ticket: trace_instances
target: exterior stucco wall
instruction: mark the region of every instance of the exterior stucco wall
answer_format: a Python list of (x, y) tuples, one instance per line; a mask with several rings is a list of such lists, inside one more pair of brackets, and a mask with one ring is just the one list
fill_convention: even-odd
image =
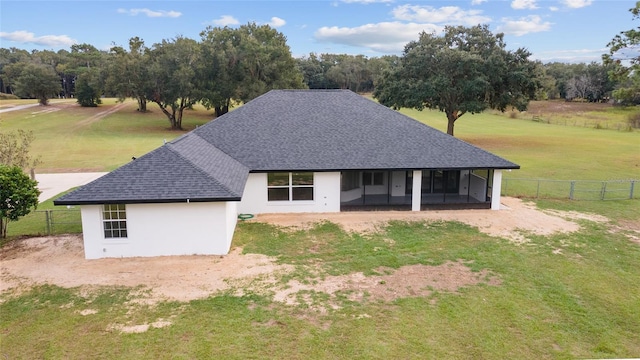
[(267, 173), (253, 173), (249, 174), (241, 201), (238, 206), (238, 212), (251, 214), (270, 213), (322, 212), (340, 212), (340, 172), (314, 172), (314, 200), (310, 201), (268, 201), (267, 192)]
[(492, 189), (491, 200), (491, 210), (500, 210), (501, 194), (502, 172), (502, 170), (496, 169), (493, 173)]
[(236, 222), (236, 202), (214, 202), (208, 203), (133, 204), (126, 205), (127, 225), (127, 238), (113, 238), (105, 239), (102, 222), (102, 205), (81, 206), (85, 253), (87, 259), (110, 257), (139, 257), (173, 255), (222, 255), (228, 253)]

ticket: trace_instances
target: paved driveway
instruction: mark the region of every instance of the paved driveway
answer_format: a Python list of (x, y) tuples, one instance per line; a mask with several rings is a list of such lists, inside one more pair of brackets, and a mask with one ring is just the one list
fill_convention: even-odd
[(38, 187), (42, 192), (39, 197), (39, 201), (42, 202), (51, 198), (69, 189), (86, 184), (106, 174), (106, 172), (96, 172), (92, 173), (67, 173), (45, 174), (36, 174), (36, 179), (38, 182)]

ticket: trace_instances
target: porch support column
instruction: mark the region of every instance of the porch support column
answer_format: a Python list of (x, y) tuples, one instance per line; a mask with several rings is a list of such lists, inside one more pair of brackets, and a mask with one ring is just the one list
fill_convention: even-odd
[(412, 211), (421, 211), (421, 193), (422, 171), (420, 170), (413, 170), (412, 197)]
[(502, 170), (498, 169), (494, 169), (493, 174), (492, 190), (491, 199), (491, 210), (500, 210), (500, 204), (502, 176)]

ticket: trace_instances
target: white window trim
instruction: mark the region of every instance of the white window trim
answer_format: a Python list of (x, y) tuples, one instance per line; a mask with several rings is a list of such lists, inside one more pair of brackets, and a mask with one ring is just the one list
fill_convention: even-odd
[[(102, 235), (105, 240), (110, 241), (127, 241), (129, 232), (128, 225), (126, 204), (103, 204), (101, 209)], [(113, 223), (125, 221), (125, 231), (127, 232), (127, 236), (111, 237), (107, 237), (105, 233), (108, 230), (104, 227), (106, 223)], [(105, 212), (108, 211), (111, 213), (115, 213), (112, 209), (108, 210), (105, 208), (112, 205), (123, 206), (123, 210), (122, 211), (126, 214), (124, 219), (117, 218), (119, 219), (105, 219)], [(120, 212), (117, 209), (115, 212), (116, 213)], [(123, 229), (119, 229), (120, 232)]]

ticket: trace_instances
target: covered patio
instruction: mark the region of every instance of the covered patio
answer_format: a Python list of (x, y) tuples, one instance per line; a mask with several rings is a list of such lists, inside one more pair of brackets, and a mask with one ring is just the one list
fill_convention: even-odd
[(436, 209), (499, 209), (501, 170), (495, 169), (483, 169), (439, 170), (425, 169), (423, 170), (391, 171), (350, 171), (341, 173), (341, 211), (384, 210), (407, 210), (416, 211)]

